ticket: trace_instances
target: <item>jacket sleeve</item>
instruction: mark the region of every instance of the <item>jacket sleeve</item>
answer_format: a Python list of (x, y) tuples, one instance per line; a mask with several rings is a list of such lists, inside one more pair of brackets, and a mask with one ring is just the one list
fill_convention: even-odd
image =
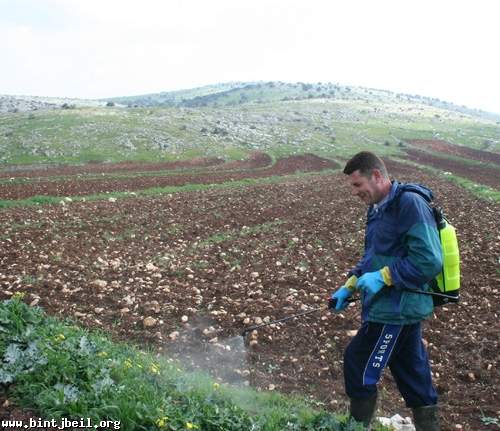
[(414, 193), (404, 193), (400, 199), (400, 211), (398, 219), (403, 233), (403, 242), (407, 251), (406, 255), (395, 260), (389, 267), (394, 287), (404, 288), (419, 289), (426, 283), (432, 279), (442, 270), (442, 253), (439, 235), (433, 215), (432, 210), (422, 197)]
[(348, 276), (349, 277), (353, 275), (354, 275), (359, 278), (362, 274), (362, 269), (364, 265), (367, 258), (366, 257), (366, 252), (358, 262), (354, 268), (349, 271)]
[[(354, 268), (351, 269), (348, 274), (348, 277), (354, 275), (359, 278), (362, 274), (363, 272), (363, 268), (365, 265), (367, 258), (367, 233), (365, 228), (364, 246), (364, 250), (363, 255)], [(366, 218), (368, 219), (369, 214), (369, 210), (368, 209)]]

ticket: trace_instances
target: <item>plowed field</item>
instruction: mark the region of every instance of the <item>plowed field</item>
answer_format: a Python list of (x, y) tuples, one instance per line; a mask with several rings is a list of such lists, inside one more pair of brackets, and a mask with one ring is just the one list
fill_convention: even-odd
[[(240, 334), (245, 327), (326, 304), (329, 294), (344, 282), (347, 271), (356, 263), (362, 249), (365, 211), (362, 203), (352, 198), (342, 172), (293, 178), (279, 183), (111, 201), (76, 202), (66, 205), (14, 208), (0, 211), (0, 299), (8, 298), (16, 291), (26, 292), (26, 302), (44, 307), (51, 315), (75, 318), (82, 326), (102, 328), (118, 339), (154, 346), (161, 353), (179, 358), (234, 383), (309, 396), (333, 410), (344, 410), (347, 405), (343, 391), (342, 352), (361, 320), (358, 303), (342, 314), (314, 313), (277, 327), (267, 327), (248, 337), (243, 351)], [(396, 162), (388, 162), (389, 171), (399, 180), (419, 182), (430, 186), (457, 229), (461, 246), (463, 291), (461, 304), (436, 309), (434, 317), (425, 323), (424, 331), (442, 407), (444, 430), (454, 430), (457, 423), (465, 430), (497, 429), (483, 424), (480, 416), (500, 416), (499, 311), (500, 206), (479, 199), (452, 184)], [(292, 172), (332, 167), (336, 164), (314, 157), (300, 157), (255, 170), (193, 174), (188, 180), (201, 183)], [(388, 372), (381, 383), (379, 414), (409, 414)], [(112, 190), (120, 184), (76, 180), (57, 183), (62, 196)], [(1, 195), (13, 198), (41, 193), (40, 184), (51, 194), (50, 181), (23, 183), (20, 188), (3, 186)], [(130, 191), (145, 187), (145, 177), (124, 179)], [(0, 416), (8, 417), (12, 411), (0, 406)], [(169, 180), (182, 175), (164, 176)]]
[[(246, 161), (234, 162), (212, 168), (208, 172), (196, 173), (173, 174), (164, 166), (165, 171), (149, 176), (96, 177), (88, 178), (79, 175), (80, 168), (72, 175), (61, 178), (55, 176), (51, 178), (37, 177), (38, 171), (32, 171), (24, 175), (23, 182), (12, 183), (6, 182), (0, 184), (0, 199), (18, 200), (35, 196), (83, 196), (102, 193), (132, 191), (156, 187), (181, 186), (188, 184), (213, 184), (240, 180), (246, 178), (262, 178), (277, 175), (285, 175), (300, 171), (307, 172), (340, 167), (336, 162), (318, 157), (312, 154), (293, 156), (280, 160), (276, 164), (271, 165), (272, 159), (266, 154), (258, 153)], [(112, 167), (108, 166), (106, 172), (115, 172)], [(118, 165), (116, 169), (121, 169), (122, 165)]]
[(449, 172), (454, 175), (469, 179), (474, 182), (496, 188), (500, 182), (500, 164), (498, 167), (482, 166), (479, 164), (471, 164), (457, 160), (439, 157), (425, 151), (406, 149), (407, 159), (423, 165), (435, 167), (445, 172)]
[(478, 150), (453, 144), (443, 140), (408, 140), (407, 142), (413, 146), (431, 150), (439, 153), (471, 159), (487, 163), (493, 163), (500, 164), (500, 154), (482, 150)]

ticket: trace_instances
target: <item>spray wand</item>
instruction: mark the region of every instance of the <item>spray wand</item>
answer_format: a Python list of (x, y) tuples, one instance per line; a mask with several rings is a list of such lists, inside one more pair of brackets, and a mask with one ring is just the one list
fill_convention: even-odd
[[(247, 333), (248, 333), (259, 328), (283, 322), (299, 317), (310, 314), (316, 312), (325, 310), (329, 308), (335, 308), (337, 300), (336, 298), (330, 298), (329, 304), (327, 307), (323, 306), (312, 309), (296, 314), (284, 317), (280, 319), (269, 322), (262, 324), (252, 326), (245, 329), (241, 334), (242, 337), (245, 337)], [(360, 298), (348, 298), (345, 302), (354, 302)]]
[[(274, 324), (283, 322), (299, 317), (307, 315), (312, 313), (329, 309), (335, 308), (337, 302), (337, 298), (330, 298), (329, 303), (327, 307), (323, 306), (311, 309), (303, 312), (288, 316), (284, 317), (280, 319), (246, 328), (241, 334), (242, 337), (245, 337), (247, 333), (260, 328)], [(414, 293), (421, 294), (438, 297), (450, 302), (458, 302), (458, 297), (453, 296), (435, 292), (429, 292), (405, 288), (401, 290), (408, 291)], [(345, 301), (349, 303), (354, 302), (360, 299), (358, 296), (354, 298), (347, 298)]]

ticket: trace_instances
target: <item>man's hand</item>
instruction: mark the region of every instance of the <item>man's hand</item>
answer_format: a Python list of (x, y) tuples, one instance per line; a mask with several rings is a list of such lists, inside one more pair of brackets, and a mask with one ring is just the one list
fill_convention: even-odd
[(392, 281), (388, 266), (378, 271), (365, 273), (359, 278), (357, 282), (356, 287), (370, 295), (374, 295), (381, 290), (384, 286), (388, 285), (388, 286), (392, 285)]
[(329, 302), (329, 309), (337, 312), (341, 311), (346, 308), (348, 304), (347, 300), (352, 294), (352, 290), (345, 286), (343, 286), (336, 291), (336, 292), (331, 295)]

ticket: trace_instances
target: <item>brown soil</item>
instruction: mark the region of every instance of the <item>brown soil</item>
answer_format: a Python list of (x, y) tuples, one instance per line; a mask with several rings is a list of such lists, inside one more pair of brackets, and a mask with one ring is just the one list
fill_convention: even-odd
[(467, 158), (488, 163), (500, 164), (500, 154), (482, 150), (478, 150), (453, 144), (443, 140), (408, 140), (407, 142), (411, 145), (445, 154)]
[[(262, 178), (277, 175), (287, 175), (298, 171), (309, 172), (336, 168), (340, 166), (334, 161), (318, 157), (312, 154), (308, 154), (280, 159), (274, 166), (264, 167), (270, 164), (271, 159), (268, 155), (262, 154), (254, 156), (247, 161), (228, 163), (230, 169), (218, 168), (212, 172), (181, 174), (174, 175), (170, 174), (160, 175), (117, 178), (85, 178), (77, 175), (60, 179), (43, 179), (35, 178), (34, 180), (20, 183), (6, 183), (0, 184), (0, 199), (18, 200), (36, 196), (83, 196), (101, 193), (120, 192), (131, 192), (156, 187), (182, 186), (188, 184), (213, 184), (240, 180), (246, 178)], [(243, 167), (237, 170), (233, 168), (237, 166)]]
[(456, 160), (435, 156), (425, 151), (410, 149), (406, 149), (407, 159), (423, 165), (435, 167), (445, 172), (449, 172), (454, 175), (466, 178), (477, 183), (489, 186), (497, 189), (500, 182), (500, 164), (497, 168), (470, 164)]
[(224, 160), (219, 158), (192, 158), (194, 159), (174, 162), (152, 163), (125, 162), (119, 163), (92, 163), (79, 166), (49, 166), (32, 166), (16, 165), (5, 168), (0, 172), (0, 178), (30, 178), (69, 175), (84, 175), (108, 173), (131, 172), (143, 172), (192, 168), (199, 168), (215, 166), (224, 163)]
[(222, 165), (219, 165), (218, 168), (226, 170), (233, 169), (255, 169), (267, 167), (272, 164), (272, 158), (268, 154), (260, 152), (254, 152), (245, 160), (228, 162)]
[[(102, 328), (117, 339), (150, 344), (160, 352), (213, 372), (217, 376), (236, 383), (246, 382), (265, 391), (273, 385), (282, 392), (310, 396), (336, 411), (346, 409), (342, 372), (342, 353), (360, 319), (358, 303), (342, 314), (314, 313), (279, 326), (260, 329), (250, 347), (251, 334), (246, 338), (246, 354), (239, 353), (240, 331), (264, 318), (275, 319), (325, 304), (330, 293), (344, 282), (347, 270), (359, 259), (363, 240), (365, 207), (349, 195), (350, 191), (342, 173), (296, 178), (280, 183), (129, 199), (14, 208), (0, 211), (0, 298), (8, 298), (16, 291), (26, 292), (26, 302), (39, 305), (52, 315), (75, 318), (82, 326)], [(500, 382), (498, 305), (500, 298), (498, 265), (500, 206), (482, 201), (456, 186), (399, 163), (388, 161), (389, 170), (400, 180), (419, 182), (430, 186), (457, 229), (461, 246), (463, 298), (461, 304), (437, 309), (433, 318), (423, 325), (443, 414), (444, 430), (453, 430), (458, 423), (467, 431), (493, 429), (481, 424), (481, 416), (500, 416), (499, 387)], [(244, 172), (237, 178), (315, 169), (335, 164), (307, 155), (279, 162), (272, 167)], [(388, 371), (380, 384), (380, 415), (409, 414)], [(202, 183), (227, 180), (229, 173), (200, 173), (196, 181)], [(83, 194), (96, 189), (84, 181), (73, 181), (70, 194)], [(126, 180), (132, 191), (143, 187), (145, 179), (140, 177)], [(5, 406), (0, 408), (0, 418), (24, 413)], [(38, 194), (37, 183), (27, 183), (27, 195)], [(142, 324), (145, 317), (156, 318), (156, 325), (148, 329)], [(182, 316), (188, 316), (188, 323), (182, 323)]]

